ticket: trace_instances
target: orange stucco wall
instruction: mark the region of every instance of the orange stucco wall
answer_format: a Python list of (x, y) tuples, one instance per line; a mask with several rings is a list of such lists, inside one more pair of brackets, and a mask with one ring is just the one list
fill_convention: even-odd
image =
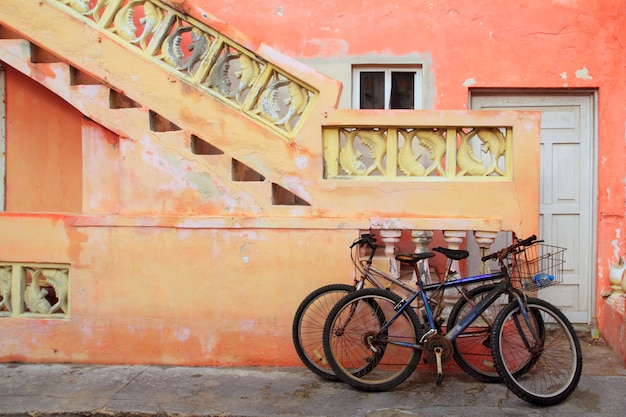
[[(15, 214), (0, 216), (0, 227), (4, 236), (0, 248), (4, 259), (44, 263), (52, 260), (71, 265), (70, 318), (64, 320), (2, 317), (0, 321), (0, 361), (118, 363), (148, 363), (202, 365), (297, 365), (291, 342), (291, 320), (299, 302), (313, 287), (325, 282), (346, 282), (349, 260), (347, 248), (357, 231), (264, 230), (131, 227), (107, 227), (81, 226), (81, 217)], [(36, 241), (24, 241), (23, 219), (36, 231)], [(276, 280), (277, 271), (289, 271), (290, 280)], [(337, 260), (332, 270), (323, 267), (324, 259)], [(317, 264), (323, 264), (319, 272), (314, 269)]]
[[(169, 165), (171, 143), (154, 145), (147, 134), (139, 138), (121, 137), (83, 117), (62, 100), (7, 70), (7, 178), (7, 212), (0, 217), (0, 261), (41, 263), (52, 262), (71, 265), (70, 318), (49, 320), (27, 317), (2, 317), (0, 347), (0, 360), (237, 365), (298, 365), (291, 343), (291, 322), (296, 306), (309, 291), (325, 283), (350, 282), (351, 267), (347, 247), (359, 232), (360, 223), (335, 224), (316, 213), (323, 225), (308, 229), (288, 219), (302, 214), (302, 207), (286, 207), (277, 227), (258, 228), (245, 220), (246, 211), (259, 210), (248, 189), (227, 182), (227, 175), (206, 184), (216, 196), (202, 200), (204, 189), (187, 190), (189, 165), (179, 163), (194, 156), (177, 155), (173, 164)], [(461, 5), (449, 1), (424, 3), (412, 1), (320, 2), (234, 0), (218, 3), (206, 0), (168, 2), (203, 22), (210, 13), (228, 23), (221, 30), (236, 28), (295, 58), (321, 66), (352, 59), (384, 60), (399, 57), (419, 57), (429, 75), (426, 95), (433, 110), (466, 110), (470, 88), (581, 88), (598, 90), (598, 152), (597, 253), (598, 295), (607, 285), (608, 265), (626, 251), (623, 235), (625, 224), (624, 180), (626, 163), (624, 120), (626, 85), (614, 81), (626, 78), (625, 23), (615, 2), (530, 1), (512, 10), (510, 3), (481, 0)], [(224, 110), (222, 123), (212, 120), (204, 132), (214, 143), (227, 145), (239, 134), (261, 132), (244, 126), (228, 129), (223, 122), (237, 119)], [(195, 219), (195, 208), (211, 216), (214, 203), (218, 214), (232, 206), (233, 217)], [(21, 190), (42, 187), (55, 193), (22, 196)], [(134, 70), (116, 62), (118, 68), (122, 78)], [(176, 84), (169, 78), (160, 94), (173, 98), (167, 87)], [(48, 139), (44, 148), (34, 141), (43, 135)], [(26, 174), (34, 169), (40, 174), (34, 179)], [(159, 95), (150, 90), (150, 100), (158, 101)], [(228, 164), (211, 158), (208, 164)], [(117, 52), (105, 39), (107, 49)], [(104, 72), (112, 81), (117, 75)], [(22, 95), (25, 104), (14, 101)], [(43, 121), (33, 124), (33, 115)]]
[(82, 115), (74, 109), (66, 105), (62, 99), (18, 72), (8, 67), (6, 73), (6, 93), (10, 100), (7, 110), (7, 148), (6, 211), (45, 211), (82, 212), (82, 184), (81, 123)]

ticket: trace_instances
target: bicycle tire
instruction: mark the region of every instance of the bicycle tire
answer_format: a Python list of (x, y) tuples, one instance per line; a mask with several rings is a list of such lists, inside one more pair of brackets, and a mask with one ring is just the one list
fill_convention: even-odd
[[(560, 310), (544, 300), (529, 297), (526, 304), (529, 313), (530, 325), (523, 319), (518, 302), (512, 302), (499, 313), (495, 321), (491, 339), (494, 362), (505, 384), (516, 396), (529, 403), (542, 406), (549, 406), (559, 404), (572, 394), (576, 388), (581, 376), (583, 359), (579, 340), (570, 322)], [(538, 333), (538, 338), (532, 338), (531, 329)], [(520, 368), (520, 362), (525, 372), (512, 371)], [(537, 326), (537, 317), (541, 317), (540, 326)]]
[(324, 353), (322, 338), (325, 321), (331, 309), (341, 298), (354, 291), (354, 286), (343, 284), (331, 284), (314, 290), (304, 298), (295, 313), (292, 328), (292, 337), (295, 349), (302, 363), (310, 370), (319, 376), (330, 381), (340, 381), (329, 366)]
[(399, 345), (397, 343), (417, 344), (421, 338), (423, 333), (421, 324), (414, 310), (410, 307), (405, 309), (384, 333), (380, 331), (383, 325), (397, 313), (397, 307), (404, 301), (401, 297), (389, 291), (380, 289), (363, 289), (349, 294), (337, 303), (329, 314), (324, 328), (323, 341), (326, 357), (331, 368), (341, 380), (359, 390), (372, 392), (389, 390), (406, 380), (414, 372), (421, 356), (421, 350)]
[[(503, 307), (509, 304), (509, 296), (505, 293), (487, 308), (485, 312), (479, 317), (464, 331), (451, 341), (453, 348), (453, 358), (458, 365), (465, 373), (482, 382), (489, 383), (500, 383), (502, 379), (494, 365), (491, 349), (491, 331), (496, 317)], [(447, 329), (451, 329), (468, 315), (472, 308), (478, 304), (497, 284), (486, 284), (468, 291), (467, 298), (463, 296), (455, 303), (448, 318)]]

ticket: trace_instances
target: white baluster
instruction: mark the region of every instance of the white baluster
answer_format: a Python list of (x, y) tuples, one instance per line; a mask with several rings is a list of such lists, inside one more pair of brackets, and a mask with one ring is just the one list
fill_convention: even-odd
[[(480, 256), (481, 258), (491, 252), (490, 249), (496, 238), (498, 232), (482, 231), (474, 231), (474, 239), (479, 247), (480, 249)], [(481, 262), (480, 271), (481, 274), (485, 274), (490, 272), (489, 269), (488, 264), (484, 262)]]
[(385, 248), (384, 252), (386, 257), (390, 275), (396, 278), (400, 277), (399, 267), (398, 263), (395, 258), (397, 251), (397, 246), (400, 241), (402, 230), (397, 230), (392, 229), (388, 230), (380, 230), (381, 240), (385, 243)]
[[(446, 230), (444, 233), (444, 240), (448, 243), (448, 248), (458, 250), (466, 237), (467, 231), (454, 231)], [(442, 316), (447, 319), (451, 309), (460, 296), (459, 292), (454, 288), (450, 288), (444, 292), (444, 309)], [(462, 277), (459, 261), (453, 260), (451, 266), (451, 270), (457, 272), (454, 279), (458, 279)]]
[[(416, 244), (415, 253), (424, 253), (429, 252), (429, 246), (432, 240), (433, 236), (433, 230), (412, 230), (411, 235), (412, 241)], [(424, 263), (425, 270), (431, 271), (430, 270), (428, 259), (423, 261)], [(432, 280), (430, 276), (428, 278), (428, 282), (423, 282), (426, 284), (430, 284)]]

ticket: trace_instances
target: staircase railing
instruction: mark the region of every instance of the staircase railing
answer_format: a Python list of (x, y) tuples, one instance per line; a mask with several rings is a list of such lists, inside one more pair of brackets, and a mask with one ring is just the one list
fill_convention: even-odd
[(294, 138), (312, 108), (319, 94), (318, 90), (290, 73), (207, 25), (157, 0), (99, 0), (94, 4), (88, 0), (47, 0), (47, 1), (116, 40), (135, 52), (159, 65), (176, 77), (192, 85), (290, 140)]

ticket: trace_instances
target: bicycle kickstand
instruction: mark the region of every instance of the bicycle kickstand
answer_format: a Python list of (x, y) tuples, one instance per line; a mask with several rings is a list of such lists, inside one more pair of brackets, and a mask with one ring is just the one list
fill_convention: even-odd
[(434, 350), (436, 357), (437, 372), (436, 383), (437, 386), (441, 385), (444, 375), (443, 376), (442, 364), (442, 360), (443, 348), (441, 347), (435, 347)]

